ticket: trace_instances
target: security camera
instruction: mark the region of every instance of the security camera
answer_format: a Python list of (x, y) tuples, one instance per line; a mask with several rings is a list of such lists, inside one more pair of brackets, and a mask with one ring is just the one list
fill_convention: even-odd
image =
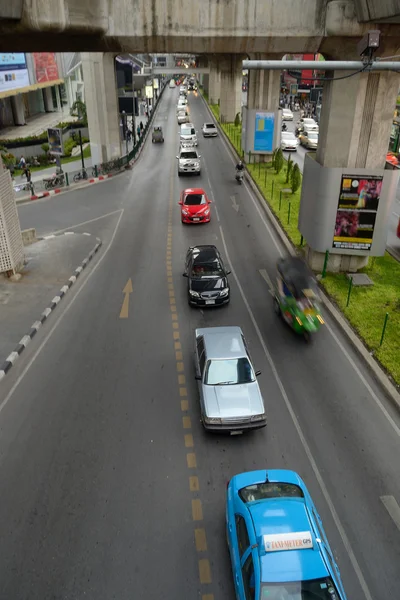
[(357, 49), (361, 57), (371, 59), (373, 55), (379, 47), (380, 43), (380, 30), (369, 30), (363, 37), (357, 45)]

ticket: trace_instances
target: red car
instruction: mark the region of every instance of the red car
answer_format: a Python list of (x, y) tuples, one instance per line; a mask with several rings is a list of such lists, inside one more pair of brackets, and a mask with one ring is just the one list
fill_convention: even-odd
[(210, 222), (211, 216), (210, 206), (211, 201), (204, 190), (200, 188), (189, 188), (182, 191), (180, 197), (179, 205), (181, 205), (181, 220), (183, 224), (196, 223), (205, 223)]

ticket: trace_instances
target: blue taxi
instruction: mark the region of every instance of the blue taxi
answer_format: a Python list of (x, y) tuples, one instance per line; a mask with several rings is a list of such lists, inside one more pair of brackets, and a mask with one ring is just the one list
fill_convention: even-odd
[(289, 470), (259, 470), (236, 475), (229, 482), (227, 488), (226, 519), (227, 540), (230, 553), (236, 596), (237, 600), (347, 600), (338, 568), (324, 531), (320, 517), (304, 483), (297, 473)]

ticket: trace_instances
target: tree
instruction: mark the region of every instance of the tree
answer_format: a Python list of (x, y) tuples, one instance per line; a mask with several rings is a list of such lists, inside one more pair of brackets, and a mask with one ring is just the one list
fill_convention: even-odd
[(289, 156), (287, 163), (286, 179), (286, 183), (289, 183), (289, 179), (290, 179), (293, 167), (293, 160)]
[(274, 164), (276, 172), (278, 175), (280, 173), (283, 167), (284, 161), (283, 153), (281, 149), (282, 148), (278, 148), (276, 152)]
[(238, 112), (235, 117), (234, 124), (237, 127), (239, 127), (241, 122), (240, 113)]
[(293, 195), (300, 187), (301, 183), (301, 173), (298, 164), (294, 164), (291, 174), (291, 185)]
[(70, 110), (70, 112), (71, 116), (75, 116), (79, 118), (84, 124), (85, 125), (87, 125), (87, 111), (86, 104), (81, 100), (77, 99), (73, 104)]

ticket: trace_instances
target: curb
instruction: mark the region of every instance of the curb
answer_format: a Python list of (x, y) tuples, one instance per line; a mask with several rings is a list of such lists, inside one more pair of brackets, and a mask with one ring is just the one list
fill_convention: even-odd
[[(329, 313), (346, 336), (348, 340), (353, 346), (357, 353), (364, 361), (368, 369), (383, 389), (386, 395), (391, 401), (396, 409), (400, 411), (400, 393), (397, 391), (396, 386), (391, 380), (379, 363), (371, 354), (360, 338), (354, 332), (350, 324), (345, 317), (335, 306), (324, 290), (319, 286), (323, 302)], [(246, 168), (246, 180), (255, 195), (259, 204), (267, 216), (279, 238), (289, 254), (293, 255), (297, 254), (294, 244), (289, 239), (286, 234), (282, 229), (278, 221)], [(201, 96), (212, 119), (215, 123), (221, 135), (228, 146), (230, 153), (236, 160), (239, 156), (233, 147), (228, 137), (216, 119), (202, 93)]]
[[(96, 237), (96, 245), (82, 262), (75, 270), (64, 286), (60, 289), (59, 293), (55, 296), (49, 305), (42, 313), (39, 319), (33, 323), (28, 333), (22, 337), (20, 341), (4, 362), (0, 366), (0, 381), (4, 378), (16, 361), (44, 323), (81, 274), (98, 251), (102, 245), (102, 241)], [(50, 235), (39, 239), (51, 239), (60, 236)], [(59, 235), (74, 235), (74, 232), (66, 232)], [(81, 235), (92, 236), (88, 232)]]
[[(35, 200), (40, 199), (44, 197), (52, 196), (58, 194), (62, 192), (71, 191), (78, 189), (84, 186), (76, 187), (72, 188), (72, 186), (68, 186), (67, 188), (63, 187), (64, 188), (57, 188), (53, 190), (43, 192), (29, 196), (23, 199)], [(109, 178), (115, 174), (107, 174), (105, 175), (101, 175), (97, 177), (92, 177), (83, 181), (86, 181), (85, 185), (99, 182)], [(19, 201), (22, 202), (22, 197)], [(118, 174), (119, 172), (115, 173)]]

